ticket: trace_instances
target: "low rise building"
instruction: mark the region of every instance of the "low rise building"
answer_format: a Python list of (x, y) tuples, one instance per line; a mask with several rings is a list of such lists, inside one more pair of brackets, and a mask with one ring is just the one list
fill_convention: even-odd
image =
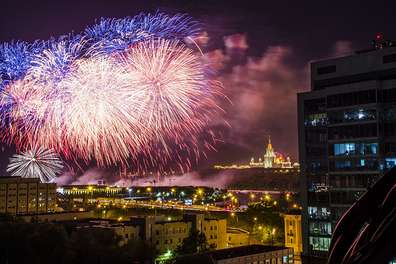
[(41, 183), (38, 178), (7, 177), (3, 177), (0, 177), (0, 213), (6, 213), (12, 215), (24, 215), (54, 212), (56, 208), (56, 183)]
[(136, 240), (140, 239), (141, 227), (132, 222), (128, 221), (123, 222), (116, 220), (109, 220), (90, 218), (92, 219), (85, 219), (81, 218), (79, 219), (75, 218), (71, 220), (65, 220), (64, 222), (68, 224), (68, 228), (71, 228), (76, 231), (88, 231), (96, 229), (111, 230), (115, 235), (119, 237), (119, 241), (118, 246), (123, 246), (127, 244), (131, 240)]
[(207, 240), (209, 245), (210, 245), (217, 249), (222, 249), (227, 247), (227, 226), (226, 219), (216, 219), (204, 218), (203, 223), (202, 221), (203, 229), (201, 230), (205, 235)]
[(164, 220), (160, 221), (157, 221), (152, 224), (152, 231), (150, 240), (152, 245), (159, 251), (162, 252), (169, 250), (174, 250), (181, 244), (183, 240), (189, 236), (192, 227), (192, 223), (188, 221), (181, 220), (169, 221)]
[(233, 247), (245, 246), (250, 244), (250, 234), (248, 231), (238, 228), (227, 228), (227, 246), (228, 248)]
[(301, 213), (300, 212), (292, 213), (294, 212), (290, 212), (288, 213), (283, 215), (284, 219), (284, 226), (285, 242), (285, 246), (289, 248), (293, 248), (294, 253), (295, 255), (294, 259), (297, 261), (301, 261), (301, 254), (303, 250), (302, 237), (301, 217)]
[(94, 212), (92, 211), (65, 211), (63, 212), (39, 213), (38, 214), (22, 215), (18, 216), (19, 219), (23, 219), (26, 222), (30, 222), (34, 221), (41, 222), (54, 222), (75, 221), (79, 221), (83, 220), (92, 219), (94, 218)]
[(202, 232), (205, 236), (209, 245), (217, 249), (222, 249), (227, 247), (227, 239), (226, 230), (227, 228), (226, 219), (217, 219), (207, 218), (202, 214), (185, 214), (182, 219), (174, 220), (165, 218), (164, 216), (137, 218), (132, 218), (131, 222), (141, 226), (141, 237), (151, 243), (160, 252), (165, 252), (169, 250), (175, 250), (183, 241), (186, 238), (194, 231)]
[(108, 221), (104, 220), (93, 220), (89, 222), (91, 223), (91, 224), (90, 228), (94, 228), (109, 229), (113, 230), (115, 234), (119, 236), (120, 238), (119, 246), (122, 246), (128, 243), (129, 240), (132, 240), (139, 239), (140, 229), (140, 227), (132, 224), (133, 223), (127, 222)]

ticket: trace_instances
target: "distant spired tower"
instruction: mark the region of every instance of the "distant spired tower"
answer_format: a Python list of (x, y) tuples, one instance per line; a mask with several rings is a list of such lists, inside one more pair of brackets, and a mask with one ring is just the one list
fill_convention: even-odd
[(271, 142), (270, 136), (269, 135), (268, 142), (268, 143), (264, 157), (264, 167), (267, 168), (272, 168), (273, 166), (274, 160), (276, 156), (273, 148)]

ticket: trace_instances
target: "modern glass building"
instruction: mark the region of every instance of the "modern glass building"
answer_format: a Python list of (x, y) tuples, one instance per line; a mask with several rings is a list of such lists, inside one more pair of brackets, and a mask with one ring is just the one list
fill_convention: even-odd
[(303, 209), (303, 250), (306, 255), (326, 255), (330, 244), (331, 235), (337, 221), (353, 202), (357, 200), (383, 173), (396, 164), (396, 48), (390, 45), (377, 46), (371, 50), (358, 52), (350, 56), (323, 60), (311, 63), (311, 91), (298, 94), (299, 155), (301, 166)]

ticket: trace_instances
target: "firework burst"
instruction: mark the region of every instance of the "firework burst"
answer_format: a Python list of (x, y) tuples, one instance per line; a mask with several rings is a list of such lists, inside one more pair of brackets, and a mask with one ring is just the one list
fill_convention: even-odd
[[(195, 23), (185, 16), (176, 15), (172, 17), (160, 13), (153, 15), (140, 15), (135, 17), (115, 20), (101, 20), (99, 24), (86, 29), (83, 35), (70, 35), (48, 42), (40, 52), (29, 55), (31, 59), (29, 66), (16, 76), (10, 77), (0, 96), (0, 117), (6, 133), (2, 135), (3, 141), (16, 144), (18, 148), (27, 149), (39, 145), (47, 149), (52, 149), (67, 159), (88, 163), (94, 160), (100, 166), (110, 166), (120, 164), (132, 167), (136, 170), (154, 169), (159, 171), (166, 170), (170, 163), (176, 163), (179, 168), (186, 169), (212, 146), (216, 139), (215, 133), (208, 129), (212, 119), (217, 118), (221, 109), (217, 102), (222, 99), (222, 85), (213, 79), (199, 49), (184, 43), (184, 39), (193, 37), (198, 31)], [(18, 50), (24, 51), (23, 44)]]
[(48, 182), (54, 179), (62, 170), (63, 164), (56, 153), (50, 150), (47, 150), (41, 147), (35, 147), (31, 149), (11, 157), (9, 164), (7, 168), (7, 172), (14, 176), (20, 176), (26, 178), (40, 178), (41, 182)]

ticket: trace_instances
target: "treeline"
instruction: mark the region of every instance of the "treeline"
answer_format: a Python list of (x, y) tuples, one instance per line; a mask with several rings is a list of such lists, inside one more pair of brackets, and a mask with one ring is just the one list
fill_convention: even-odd
[(119, 246), (120, 238), (111, 229), (93, 228), (76, 228), (73, 225), (65, 223), (29, 223), (4, 220), (0, 222), (0, 263), (15, 264), (31, 263), (34, 264), (47, 264), (45, 263), (58, 264), (71, 263), (76, 264), (81, 263), (88, 264), (93, 263), (97, 264), (102, 263), (152, 263), (155, 253), (152, 247), (140, 240), (133, 240), (123, 246)]

